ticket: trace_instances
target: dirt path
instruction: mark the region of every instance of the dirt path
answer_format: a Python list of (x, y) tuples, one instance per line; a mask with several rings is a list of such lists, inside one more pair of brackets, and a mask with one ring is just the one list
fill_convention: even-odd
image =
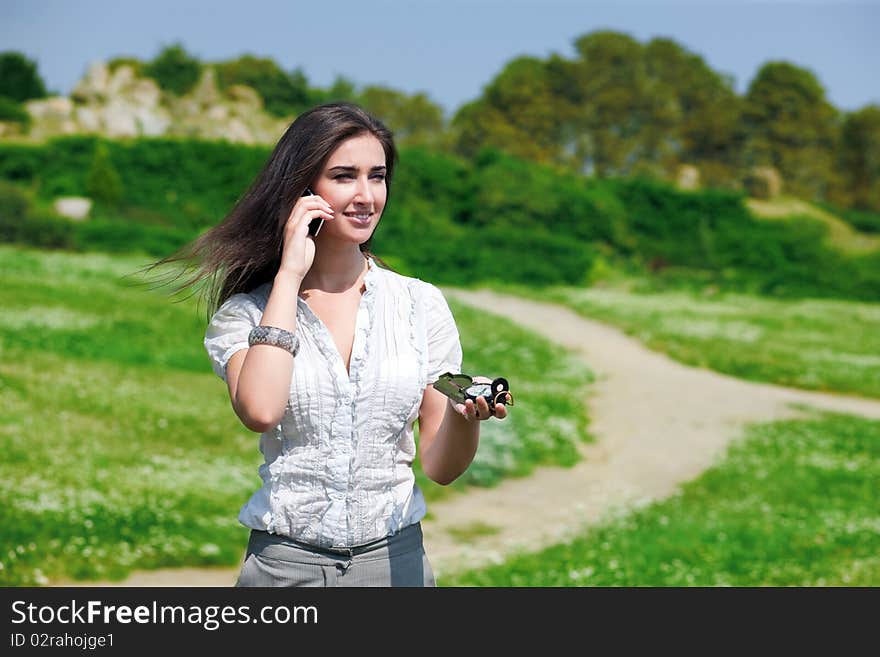
[[(598, 442), (582, 448), (584, 459), (573, 468), (545, 467), (526, 478), (507, 481), (494, 488), (476, 490), (430, 505), (432, 520), (423, 522), (426, 550), (437, 574), (491, 563), (519, 550), (531, 550), (560, 541), (615, 510), (669, 496), (680, 484), (693, 478), (717, 460), (731, 441), (741, 436), (746, 424), (802, 416), (792, 404), (805, 404), (815, 408), (845, 412), (880, 419), (880, 402), (747, 382), (706, 370), (685, 366), (648, 349), (616, 329), (582, 317), (562, 307), (484, 291), (446, 290), (449, 297), (509, 318), (571, 350), (595, 372), (598, 378), (585, 402), (590, 408), (591, 430)], [(180, 569), (134, 573), (122, 586), (229, 586), (235, 581), (237, 569)]]

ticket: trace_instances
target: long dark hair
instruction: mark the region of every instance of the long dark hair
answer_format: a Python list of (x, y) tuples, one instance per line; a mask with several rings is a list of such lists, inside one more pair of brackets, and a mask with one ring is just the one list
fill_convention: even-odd
[[(319, 105), (298, 116), (281, 137), (263, 168), (245, 193), (221, 222), (175, 253), (149, 266), (147, 270), (174, 263), (184, 263), (187, 267), (172, 280), (179, 280), (188, 271), (192, 273), (176, 287), (177, 293), (198, 284), (206, 284), (202, 291), (212, 313), (233, 294), (247, 291), (274, 278), (280, 265), (286, 221), (296, 201), (320, 173), (335, 148), (345, 139), (365, 133), (373, 134), (381, 142), (386, 158), (386, 185), (390, 196), (390, 185), (397, 155), (391, 131), (380, 121), (353, 103), (339, 102)], [(371, 238), (359, 246), (361, 251), (376, 258), (369, 252)]]

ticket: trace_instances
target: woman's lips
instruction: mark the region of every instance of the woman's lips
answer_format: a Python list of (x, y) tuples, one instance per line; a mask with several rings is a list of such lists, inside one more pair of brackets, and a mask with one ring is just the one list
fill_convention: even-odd
[(370, 223), (373, 213), (343, 213), (351, 221), (356, 224), (363, 225), (367, 225)]

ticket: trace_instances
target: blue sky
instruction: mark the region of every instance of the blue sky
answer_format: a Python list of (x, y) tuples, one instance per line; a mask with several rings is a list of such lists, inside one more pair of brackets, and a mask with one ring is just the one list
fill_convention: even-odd
[(92, 61), (127, 55), (150, 60), (163, 46), (178, 41), (204, 61), (219, 61), (248, 53), (275, 59), (286, 71), (301, 67), (312, 85), (326, 86), (340, 73), (358, 84), (383, 84), (411, 93), (423, 91), (449, 113), (480, 94), (482, 88), (509, 60), (518, 55), (573, 55), (572, 42), (578, 36), (602, 28), (628, 33), (642, 43), (656, 36), (669, 37), (703, 58), (716, 71), (733, 76), (737, 91), (743, 92), (762, 64), (770, 60), (786, 60), (810, 70), (819, 78), (834, 106), (849, 111), (880, 101), (880, 0), (859, 3), (830, 0), (818, 2), (686, 2), (622, 0), (616, 3), (567, 0), (360, 0), (327, 0), (310, 2), (257, 0), (154, 0), (135, 2), (124, 0), (0, 0), (0, 50), (19, 50), (35, 60), (50, 90), (68, 94)]

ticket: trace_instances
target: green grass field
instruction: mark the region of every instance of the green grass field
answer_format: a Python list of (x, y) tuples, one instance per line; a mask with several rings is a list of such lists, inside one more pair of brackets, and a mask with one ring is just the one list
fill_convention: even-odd
[[(684, 486), (679, 494), (641, 509), (618, 509), (577, 539), (533, 554), (521, 554), (486, 569), (450, 575), (439, 583), (444, 586), (873, 586), (880, 584), (880, 528), (876, 493), (880, 488), (880, 422), (828, 413), (812, 419), (753, 425), (720, 463)], [(777, 300), (740, 295), (703, 296), (686, 292), (635, 293), (622, 290), (557, 288), (541, 293), (508, 286), (507, 290), (567, 305), (585, 316), (613, 324), (655, 349), (687, 363), (749, 379), (871, 397), (880, 395), (880, 305), (830, 300)]]
[[(236, 520), (239, 508), (258, 485), (258, 436), (245, 429), (233, 414), (224, 383), (212, 373), (202, 343), (207, 318), (194, 299), (174, 304), (164, 291), (149, 291), (132, 276), (147, 260), (140, 257), (45, 252), (0, 246), (0, 398), (0, 512), (4, 529), (0, 541), (0, 585), (39, 584), (61, 578), (121, 578), (132, 569), (190, 565), (238, 564), (248, 533)], [(586, 414), (580, 402), (592, 377), (586, 368), (568, 360), (564, 351), (498, 318), (453, 305), (463, 342), (466, 373), (507, 376), (515, 387), (516, 406), (506, 421), (485, 423), (479, 453), (468, 474), (446, 489), (426, 481), (418, 467), (417, 476), (429, 501), (473, 485), (491, 485), (504, 477), (527, 474), (538, 463), (572, 464), (577, 458), (576, 443), (588, 439)], [(561, 390), (574, 391), (571, 397), (559, 396)]]
[(613, 514), (574, 541), (533, 554), (518, 555), (497, 566), (444, 578), (442, 586), (537, 586), (554, 587), (603, 586), (877, 586), (880, 582), (880, 517), (876, 498), (880, 487), (880, 422), (829, 414), (813, 419), (770, 423), (751, 427), (744, 439), (731, 447), (725, 459), (682, 488), (680, 494), (637, 510)]
[(833, 300), (784, 300), (733, 294), (703, 295), (679, 291), (671, 292), (637, 293), (623, 289), (587, 288), (550, 288), (539, 293), (517, 286), (506, 290), (547, 301), (560, 303), (589, 318), (613, 324), (653, 349), (687, 364), (707, 368), (748, 380), (869, 397), (880, 397), (880, 304)]
[[(146, 262), (145, 257), (58, 253), (2, 246), (0, 254), (0, 450), (0, 505), (4, 530), (0, 542), (0, 585), (42, 584), (61, 578), (120, 578), (133, 569), (238, 563), (248, 532), (236, 522), (237, 511), (258, 484), (257, 436), (242, 427), (230, 408), (224, 384), (212, 373), (201, 342), (207, 317), (192, 299), (175, 304), (162, 292), (145, 289), (132, 274)], [(876, 490), (880, 489), (880, 423), (840, 415), (754, 426), (724, 461), (684, 487), (682, 494), (641, 509), (621, 511), (570, 544), (519, 557), (487, 570), (443, 578), (444, 586), (879, 585), (880, 569)], [(876, 397), (880, 391), (880, 311), (878, 305), (835, 301), (780, 301), (740, 295), (638, 294), (599, 289), (554, 289), (548, 295), (594, 318), (611, 322), (673, 357), (747, 378)], [(427, 482), (417, 466), (416, 474), (429, 500), (527, 473), (539, 463), (571, 464), (577, 459), (577, 443), (590, 439), (583, 402), (593, 375), (564, 351), (498, 317), (452, 303), (465, 351), (464, 372), (510, 378), (517, 401), (507, 421), (484, 423), (478, 457), (465, 476), (446, 489)]]

